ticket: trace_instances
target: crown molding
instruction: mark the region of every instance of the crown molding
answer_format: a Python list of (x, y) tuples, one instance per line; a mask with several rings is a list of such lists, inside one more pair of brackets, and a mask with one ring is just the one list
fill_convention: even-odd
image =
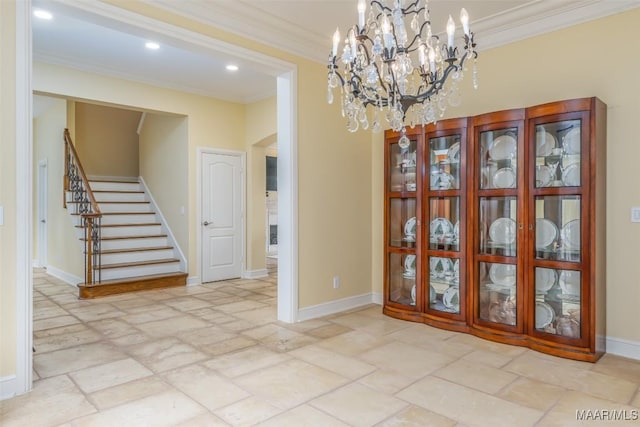
[(636, 8), (640, 6), (640, 0), (622, 0), (618, 1), (596, 0), (583, 0), (575, 2), (567, 3), (548, 1), (534, 1), (494, 16), (473, 23), (474, 33), (480, 34), (478, 50), (486, 50), (540, 35)]
[[(177, 2), (170, 0), (141, 0), (142, 2), (241, 36), (317, 62), (326, 63), (330, 41), (321, 35), (311, 33), (303, 28), (284, 21), (277, 17), (254, 9), (249, 4), (242, 2), (215, 2), (215, 14), (206, 2)], [(547, 0), (533, 0), (521, 6), (471, 23), (472, 27), (478, 38), (480, 50), (486, 50), (574, 25), (640, 7), (640, 0), (585, 0), (566, 2)]]

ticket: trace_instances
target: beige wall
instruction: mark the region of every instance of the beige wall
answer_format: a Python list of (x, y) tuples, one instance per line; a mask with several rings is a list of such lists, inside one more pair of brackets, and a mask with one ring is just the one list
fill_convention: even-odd
[(16, 138), (15, 87), (16, 83), (15, 66), (15, 2), (0, 1), (0, 164), (0, 204), (4, 209), (4, 225), (0, 225), (0, 344), (0, 378), (14, 374), (16, 370), (16, 210), (16, 171), (15, 167), (16, 153)]
[[(341, 116), (339, 101), (330, 106), (326, 102), (326, 67), (322, 64), (300, 61), (298, 79), (298, 110), (299, 230), (299, 306), (305, 307), (342, 298), (371, 292), (371, 182), (370, 169), (372, 150), (370, 132), (349, 133)], [(332, 289), (332, 279), (335, 275), (340, 277), (342, 286), (338, 289)]]
[[(462, 116), (532, 105), (558, 100), (596, 96), (608, 104), (607, 213), (607, 336), (640, 342), (640, 312), (637, 307), (640, 295), (637, 279), (640, 275), (640, 264), (636, 255), (640, 252), (640, 224), (630, 224), (630, 207), (640, 205), (640, 169), (636, 166), (640, 155), (637, 132), (637, 121), (640, 114), (638, 99), (640, 92), (640, 57), (629, 50), (627, 42), (639, 34), (640, 8), (631, 11), (491, 50), (482, 52), (479, 61), (480, 88), (474, 91), (468, 78), (462, 91), (463, 105), (455, 111), (450, 111), (450, 116)], [(375, 136), (373, 143), (376, 149), (374, 171), (375, 198), (372, 208), (374, 212), (382, 212), (382, 136)], [(375, 291), (382, 292), (381, 250), (374, 250)], [(373, 229), (377, 234), (375, 246), (381, 248), (382, 215), (376, 218)]]
[(182, 251), (184, 252), (189, 248), (188, 227), (188, 192), (184, 190), (188, 188), (188, 118), (147, 113), (144, 120), (139, 139), (140, 155), (140, 175), (147, 185)]
[[(67, 100), (59, 99), (46, 111), (33, 121), (34, 194), (36, 195), (38, 163), (42, 160), (47, 160), (48, 197), (47, 204), (47, 266), (52, 267), (75, 276), (81, 279), (84, 277), (84, 260), (82, 254), (83, 247), (77, 236), (75, 228), (67, 210), (63, 208), (64, 147), (63, 140), (63, 132), (67, 124)], [(37, 238), (37, 231), (36, 214), (37, 204), (34, 204), (34, 219), (33, 236)], [(61, 246), (70, 250), (60, 250)]]
[(139, 177), (138, 140), (137, 129), (141, 115), (141, 112), (106, 106), (79, 102), (75, 102), (75, 134), (74, 141), (85, 172), (89, 176), (116, 177)]

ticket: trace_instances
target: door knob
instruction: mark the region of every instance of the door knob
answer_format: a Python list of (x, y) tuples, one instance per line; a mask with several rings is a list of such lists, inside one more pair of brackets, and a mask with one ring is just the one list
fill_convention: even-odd
[(213, 222), (205, 221), (204, 220), (203, 225), (206, 226), (213, 224), (211, 223)]

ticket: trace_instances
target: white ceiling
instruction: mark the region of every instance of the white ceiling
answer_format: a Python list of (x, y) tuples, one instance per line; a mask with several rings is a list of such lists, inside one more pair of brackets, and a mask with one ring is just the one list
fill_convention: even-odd
[[(33, 18), (33, 44), (34, 60), (62, 65), (93, 72), (236, 102), (247, 103), (274, 95), (278, 71), (241, 49), (225, 46), (197, 46), (171, 34), (165, 29), (157, 30), (148, 19), (135, 18), (133, 14), (95, 0), (33, 0), (33, 8), (44, 8), (55, 16), (50, 22)], [(324, 62), (328, 56), (333, 32), (339, 27), (342, 33), (357, 21), (356, 0), (141, 0), (144, 2), (319, 62)], [(471, 26), (481, 50), (640, 6), (640, 0), (430, 0), (432, 22), (436, 31), (443, 31), (447, 16), (450, 12), (456, 20), (461, 7), (466, 7), (471, 17)], [(162, 47), (156, 51), (145, 50), (144, 43), (151, 40), (159, 42)], [(240, 67), (239, 72), (231, 73), (224, 69), (230, 62)]]

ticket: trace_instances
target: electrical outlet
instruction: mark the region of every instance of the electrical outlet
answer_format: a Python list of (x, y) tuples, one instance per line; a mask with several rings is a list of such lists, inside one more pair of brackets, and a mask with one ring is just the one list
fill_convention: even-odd
[(631, 222), (640, 222), (640, 207), (632, 207), (631, 210)]
[(340, 280), (339, 276), (334, 276), (333, 279), (333, 287), (334, 289), (338, 289), (340, 286)]

